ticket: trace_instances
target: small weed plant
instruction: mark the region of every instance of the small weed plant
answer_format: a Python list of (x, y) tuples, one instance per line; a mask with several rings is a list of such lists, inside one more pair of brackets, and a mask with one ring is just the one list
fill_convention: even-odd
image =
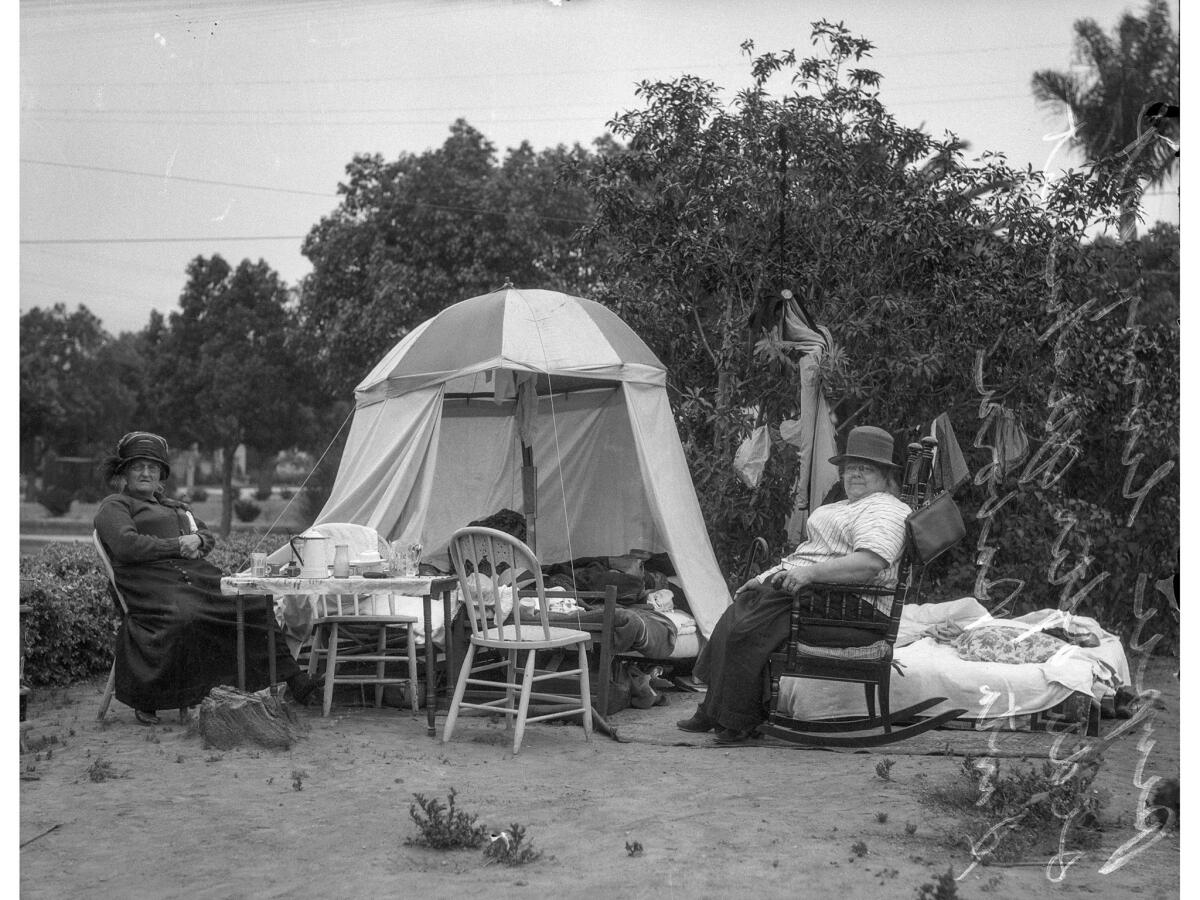
[(541, 851), (533, 850), (532, 841), (526, 842), (526, 833), (524, 827), (514, 822), (508, 830), (490, 836), (489, 842), (484, 846), (483, 854), (489, 863), (498, 863), (510, 866), (518, 866), (535, 861), (541, 857)]
[(419, 831), (418, 836), (406, 838), (405, 844), (444, 850), (452, 849), (475, 848), (481, 846), (488, 837), (487, 828), (477, 824), (477, 816), (468, 814), (456, 807), (456, 790), (451, 788), (445, 805), (435, 798), (427, 798), (419, 793), (413, 794), (414, 802), (410, 805), (409, 812)]
[(890, 772), (896, 761), (886, 757), (876, 764), (875, 771), (877, 776), (882, 780), (887, 781), (891, 780)]
[(87, 769), (87, 774), (90, 781), (95, 783), (102, 782), (116, 778), (121, 777), (116, 771), (111, 762), (98, 757)]
[[(1091, 786), (1102, 762), (1098, 757), (1086, 765), (1064, 769), (1047, 760), (1039, 766), (1000, 768), (998, 764), (984, 765), (968, 756), (963, 760), (960, 780), (950, 787), (934, 793), (935, 799), (964, 813), (970, 830), (969, 847), (975, 847), (977, 842), (988, 847), (981, 855), (989, 861), (1010, 862), (1024, 858), (1030, 852), (1057, 846), (1061, 837), (1065, 840), (1064, 849), (1085, 849), (1095, 846), (1099, 840), (1099, 816), (1108, 800), (1108, 794)], [(1011, 822), (999, 835), (999, 840), (982, 840), (998, 822)]]
[(946, 872), (936, 877), (935, 882), (922, 884), (917, 890), (916, 900), (958, 900), (957, 885), (951, 867)]

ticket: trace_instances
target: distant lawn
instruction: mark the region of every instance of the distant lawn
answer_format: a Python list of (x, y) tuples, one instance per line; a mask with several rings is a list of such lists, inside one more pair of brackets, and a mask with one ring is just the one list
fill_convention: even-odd
[[(274, 527), (275, 532), (297, 532), (308, 525), (300, 505), (299, 497), (295, 494), (290, 501), (281, 499), (276, 490), (267, 501), (254, 500), (255, 488), (240, 488), (241, 497), (255, 501), (263, 510), (252, 523), (241, 523), (234, 514), (231, 527), (238, 530), (251, 530), (266, 531), (286, 509), (286, 513)], [(35, 502), (21, 501), (20, 506), (20, 522), (29, 524), (35, 530), (44, 530), (53, 523), (54, 530), (74, 530), (71, 524), (78, 524), (80, 531), (89, 531), (99, 504), (73, 502), (69, 511), (64, 516), (52, 517), (43, 506)], [(205, 501), (191, 504), (194, 514), (216, 533), (220, 526), (222, 507), (220, 487), (204, 485), (209, 497)]]

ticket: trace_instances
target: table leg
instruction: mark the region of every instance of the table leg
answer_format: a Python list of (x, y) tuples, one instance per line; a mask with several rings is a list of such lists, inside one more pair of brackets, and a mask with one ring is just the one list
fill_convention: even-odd
[(423, 608), (425, 652), (426, 696), (427, 724), (427, 735), (436, 736), (435, 718), (437, 698), (436, 693), (435, 653), (432, 635), (431, 619), (432, 605), (432, 592), (423, 595)]
[(267, 617), (266, 621), (267, 633), (269, 681), (271, 695), (275, 697), (277, 678), (275, 621), (274, 610), (274, 598), (271, 594), (264, 597), (266, 607)]
[(445, 655), (447, 678), (447, 697), (451, 698), (456, 687), (458, 674), (455, 664), (454, 641), (451, 632), (452, 619), (451, 606), (451, 600), (452, 590), (448, 589), (442, 592), (442, 599), (445, 625), (444, 629), (445, 641)]
[(246, 686), (245, 641), (245, 614), (243, 597), (240, 593), (235, 596), (238, 675), (238, 689), (245, 692)]

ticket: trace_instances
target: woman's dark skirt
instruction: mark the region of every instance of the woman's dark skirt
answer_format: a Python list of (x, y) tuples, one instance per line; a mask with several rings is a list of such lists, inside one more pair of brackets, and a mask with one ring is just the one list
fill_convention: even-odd
[[(789, 636), (792, 604), (792, 593), (765, 585), (743, 592), (722, 614), (694, 666), (695, 676), (708, 684), (706, 696), (699, 706), (700, 713), (723, 728), (743, 731), (752, 729), (766, 719), (769, 699), (769, 659), (771, 654), (783, 648)], [(806, 641), (824, 646), (860, 646), (878, 640), (878, 635), (869, 631), (848, 627), (810, 628), (803, 636)]]
[[(136, 709), (151, 710), (196, 706), (215, 685), (236, 685), (238, 668), (235, 600), (220, 593), (220, 571), (204, 560), (171, 560), (116, 567), (115, 576), (129, 609), (117, 637), (116, 699)], [(269, 684), (267, 641), (268, 614), (263, 604), (251, 601), (246, 607), (246, 689), (260, 690)], [(276, 642), (276, 678), (284, 681), (298, 670), (282, 639)]]

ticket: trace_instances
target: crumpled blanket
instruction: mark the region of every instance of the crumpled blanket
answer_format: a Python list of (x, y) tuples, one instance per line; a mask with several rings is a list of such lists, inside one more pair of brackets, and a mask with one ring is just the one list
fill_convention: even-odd
[(969, 661), (1006, 663), (1015, 664), (1047, 662), (1069, 644), (1044, 632), (1026, 627), (992, 623), (964, 631), (951, 642), (960, 658)]

